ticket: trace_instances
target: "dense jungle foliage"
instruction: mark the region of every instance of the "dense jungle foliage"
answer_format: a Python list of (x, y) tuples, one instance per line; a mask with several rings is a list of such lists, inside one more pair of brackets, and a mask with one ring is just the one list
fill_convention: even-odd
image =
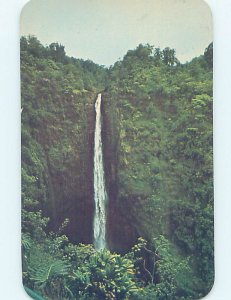
[[(34, 37), (21, 37), (22, 144), (22, 242), (23, 284), (28, 294), (35, 299), (123, 299), (140, 300), (199, 299), (208, 293), (212, 286), (214, 274), (213, 257), (213, 199), (212, 106), (213, 47), (211, 43), (205, 50), (204, 54), (185, 64), (178, 62), (174, 49), (166, 48), (162, 50), (149, 45), (140, 45), (134, 50), (129, 50), (122, 60), (107, 68), (88, 61), (67, 57), (64, 46), (57, 43), (45, 47)], [(91, 238), (84, 238), (92, 235), (92, 163), (92, 140), (94, 128), (94, 100), (101, 91), (105, 107), (104, 111), (111, 119), (109, 142), (116, 145), (112, 154), (115, 161), (116, 176), (105, 173), (116, 178), (116, 205), (136, 231), (138, 237), (128, 251), (116, 251), (108, 249), (98, 252), (93, 247)], [(114, 226), (120, 227), (129, 241), (129, 233), (119, 220)], [(109, 163), (109, 156), (105, 155), (105, 168)]]

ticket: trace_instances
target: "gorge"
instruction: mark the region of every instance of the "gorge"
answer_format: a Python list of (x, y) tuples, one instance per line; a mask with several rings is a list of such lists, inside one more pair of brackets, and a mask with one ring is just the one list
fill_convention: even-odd
[[(183, 65), (172, 55), (175, 51), (155, 49), (149, 45), (141, 45), (125, 54), (124, 58), (108, 68), (86, 61), (66, 56), (63, 46), (45, 47), (35, 37), (21, 38), (22, 142), (22, 228), (24, 259), (23, 273), (25, 285), (51, 299), (52, 284), (58, 282), (53, 299), (73, 299), (69, 292), (74, 293), (74, 299), (129, 299), (124, 296), (129, 294), (133, 299), (164, 299), (169, 295), (174, 299), (198, 299), (210, 289), (213, 280), (213, 212), (212, 105), (212, 46), (207, 47), (204, 54)], [(106, 280), (107, 296), (91, 298), (91, 293)], [(116, 274), (116, 286), (122, 294), (109, 298), (112, 292), (110, 274)], [(48, 286), (44, 291), (39, 284), (44, 277)], [(102, 282), (93, 275), (104, 272)], [(109, 265), (116, 261), (115, 270), (111, 272)], [(62, 268), (59, 274), (55, 274), (54, 266)], [(134, 285), (141, 295), (135, 297)], [(91, 269), (96, 267), (95, 273), (90, 277)], [(124, 273), (127, 279), (121, 278)], [(66, 283), (69, 291), (65, 290)]]

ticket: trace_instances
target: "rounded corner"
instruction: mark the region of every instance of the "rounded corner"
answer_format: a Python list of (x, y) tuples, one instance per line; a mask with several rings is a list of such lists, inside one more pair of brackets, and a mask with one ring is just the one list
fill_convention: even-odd
[(44, 298), (40, 295), (35, 292), (29, 288), (27, 288), (24, 284), (22, 280), (22, 286), (25, 294), (32, 299), (39, 300), (45, 300), (45, 298)]
[(34, 299), (30, 294), (28, 289), (27, 288), (24, 284), (22, 280), (22, 283), (21, 283), (24, 294), (25, 294), (32, 299)]
[(207, 296), (208, 298), (210, 294), (214, 292), (213, 291), (215, 287), (216, 281), (216, 279), (215, 270), (213, 276), (213, 282), (212, 280), (211, 285), (206, 292), (202, 297), (202, 298), (199, 299), (202, 300), (206, 300), (207, 298)]
[(21, 25), (21, 23), (23, 18), (23, 14), (28, 5), (31, 3), (31, 0), (27, 0), (27, 2), (23, 4), (22, 8), (21, 9), (19, 15), (19, 19)]
[(203, 4), (204, 2), (204, 4), (207, 8), (210, 13), (211, 17), (211, 20), (213, 24), (213, 11), (211, 6), (210, 3), (207, 2), (207, 0), (200, 0)]

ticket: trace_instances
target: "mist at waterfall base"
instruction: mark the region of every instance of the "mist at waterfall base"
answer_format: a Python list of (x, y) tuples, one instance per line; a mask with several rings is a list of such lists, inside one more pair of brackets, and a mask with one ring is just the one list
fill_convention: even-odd
[(96, 250), (103, 250), (106, 246), (106, 203), (108, 198), (105, 186), (105, 178), (103, 160), (102, 140), (101, 131), (102, 122), (101, 121), (101, 94), (98, 95), (95, 105), (96, 120), (95, 123), (94, 148), (94, 193), (95, 211), (93, 228), (94, 230), (94, 245)]

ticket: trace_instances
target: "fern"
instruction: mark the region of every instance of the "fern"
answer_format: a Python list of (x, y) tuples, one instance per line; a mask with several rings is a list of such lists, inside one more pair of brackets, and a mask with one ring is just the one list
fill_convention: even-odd
[(70, 267), (70, 265), (65, 262), (60, 260), (57, 260), (50, 263), (45, 264), (36, 269), (34, 269), (30, 268), (31, 280), (35, 282), (37, 285), (42, 287), (46, 285), (54, 279), (57, 278), (62, 277), (68, 274), (68, 271)]
[(22, 250), (26, 252), (27, 251), (29, 251), (32, 246), (33, 242), (29, 234), (22, 234), (21, 241), (22, 246)]
[(29, 267), (29, 276), (31, 281), (36, 288), (44, 295), (50, 297), (54, 299), (68, 299), (73, 298), (72, 291), (69, 289), (67, 279), (68, 281), (68, 277), (70, 270), (70, 266), (67, 262), (53, 258), (44, 254), (44, 260), (36, 263), (32, 266)]

